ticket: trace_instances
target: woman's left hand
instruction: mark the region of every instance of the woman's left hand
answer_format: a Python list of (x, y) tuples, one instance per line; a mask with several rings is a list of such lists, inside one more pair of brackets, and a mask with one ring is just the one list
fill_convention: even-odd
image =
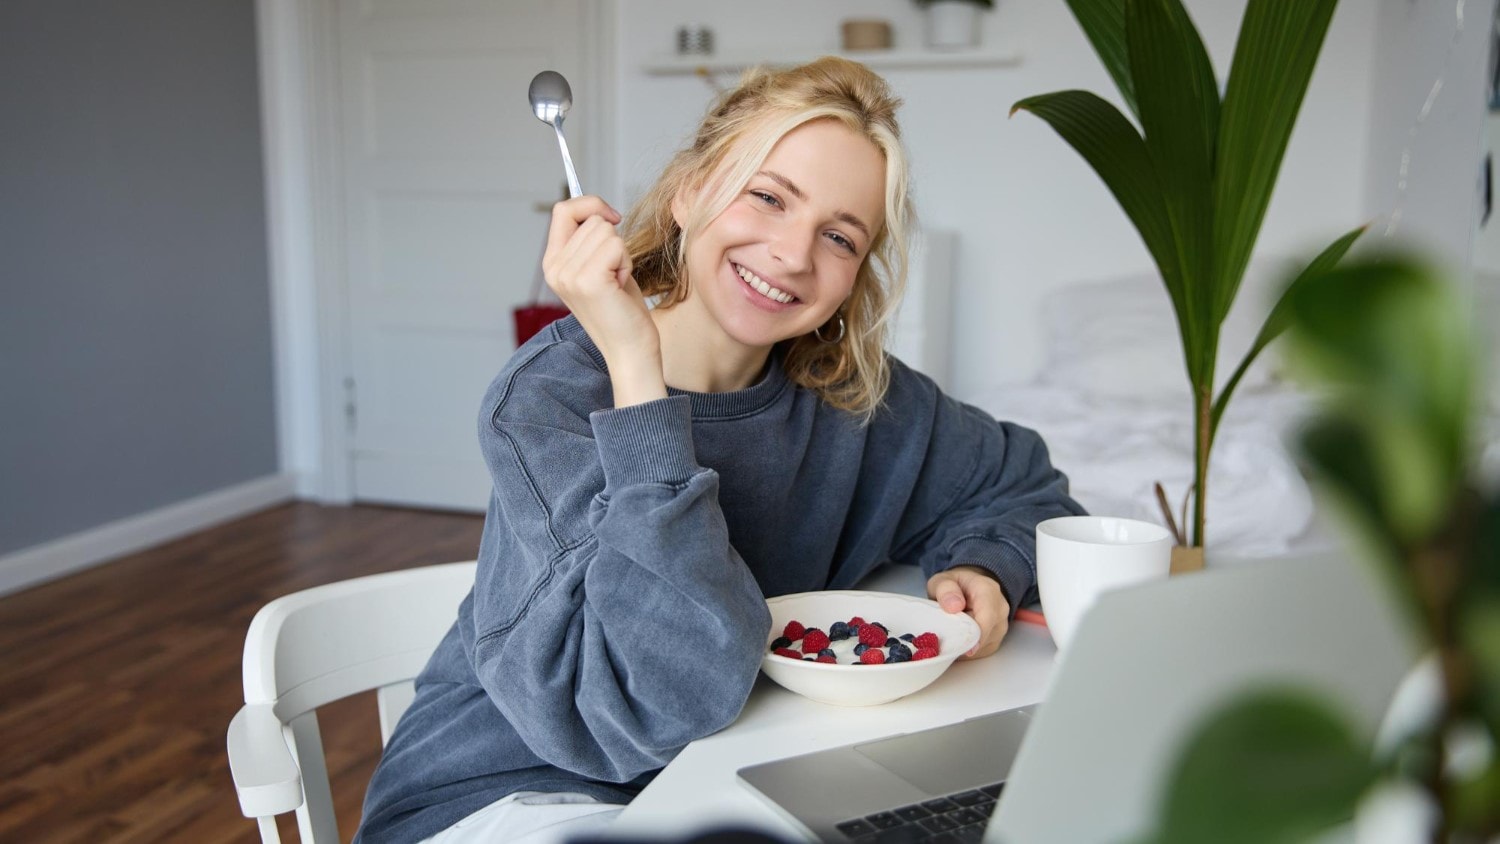
[(980, 642), (964, 655), (962, 659), (975, 659), (993, 655), (1008, 630), (1009, 604), (993, 574), (979, 566), (959, 565), (934, 575), (927, 582), (927, 595), (949, 613), (964, 612), (971, 616), (981, 628)]

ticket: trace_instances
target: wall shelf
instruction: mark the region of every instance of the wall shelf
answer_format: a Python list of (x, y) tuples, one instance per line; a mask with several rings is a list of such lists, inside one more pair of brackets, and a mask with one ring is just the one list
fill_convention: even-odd
[(758, 64), (782, 66), (805, 63), (823, 55), (837, 55), (861, 62), (875, 70), (892, 69), (973, 69), (1016, 66), (1022, 61), (1019, 53), (981, 49), (945, 52), (917, 50), (878, 50), (849, 52), (808, 49), (794, 53), (780, 52), (733, 52), (702, 56), (666, 54), (654, 56), (644, 64), (645, 72), (654, 75), (700, 75), (718, 73), (736, 73)]

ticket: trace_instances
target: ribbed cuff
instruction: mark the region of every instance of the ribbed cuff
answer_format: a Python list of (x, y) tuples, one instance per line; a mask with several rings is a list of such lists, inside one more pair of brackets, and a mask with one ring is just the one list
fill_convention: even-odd
[(590, 417), (606, 481), (606, 495), (613, 489), (639, 483), (681, 484), (699, 470), (692, 438), (691, 404), (686, 396), (672, 396), (632, 406), (595, 411)]
[(995, 574), (1001, 585), (1009, 606), (1009, 616), (1013, 617), (1034, 587), (1036, 582), (1034, 562), (1014, 546), (1002, 540), (979, 537), (962, 539), (951, 548), (950, 566), (967, 565), (979, 566)]

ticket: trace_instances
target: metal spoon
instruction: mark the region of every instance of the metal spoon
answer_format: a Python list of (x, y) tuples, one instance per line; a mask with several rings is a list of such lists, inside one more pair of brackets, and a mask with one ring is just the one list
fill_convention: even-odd
[(538, 119), (553, 126), (556, 132), (566, 172), (570, 197), (580, 196), (582, 192), (563, 132), (562, 125), (565, 116), (572, 106), (572, 96), (570, 87), (566, 79), (555, 71), (547, 70), (536, 75), (530, 83), (528, 97), (534, 113)]

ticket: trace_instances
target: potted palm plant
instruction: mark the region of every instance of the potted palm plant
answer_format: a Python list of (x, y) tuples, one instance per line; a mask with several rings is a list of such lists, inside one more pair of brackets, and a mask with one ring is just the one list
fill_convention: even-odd
[[(1202, 568), (1209, 459), (1219, 422), (1238, 382), (1259, 354), (1286, 326), (1285, 296), (1273, 308), (1245, 356), (1215, 395), (1220, 328), (1236, 298), (1268, 205), (1287, 145), (1337, 0), (1249, 0), (1223, 95), (1201, 38), (1180, 0), (1067, 0), (1070, 9), (1111, 76), (1135, 121), (1091, 91), (1069, 90), (1029, 97), (1012, 106), (1042, 118), (1094, 168), (1139, 232), (1161, 276), (1175, 314), (1193, 399), (1194, 459), (1192, 522), (1178, 527), (1158, 487), (1167, 525), (1178, 535), (1173, 571)], [(1294, 289), (1338, 262), (1362, 230), (1347, 232), (1324, 250), (1294, 282)]]

